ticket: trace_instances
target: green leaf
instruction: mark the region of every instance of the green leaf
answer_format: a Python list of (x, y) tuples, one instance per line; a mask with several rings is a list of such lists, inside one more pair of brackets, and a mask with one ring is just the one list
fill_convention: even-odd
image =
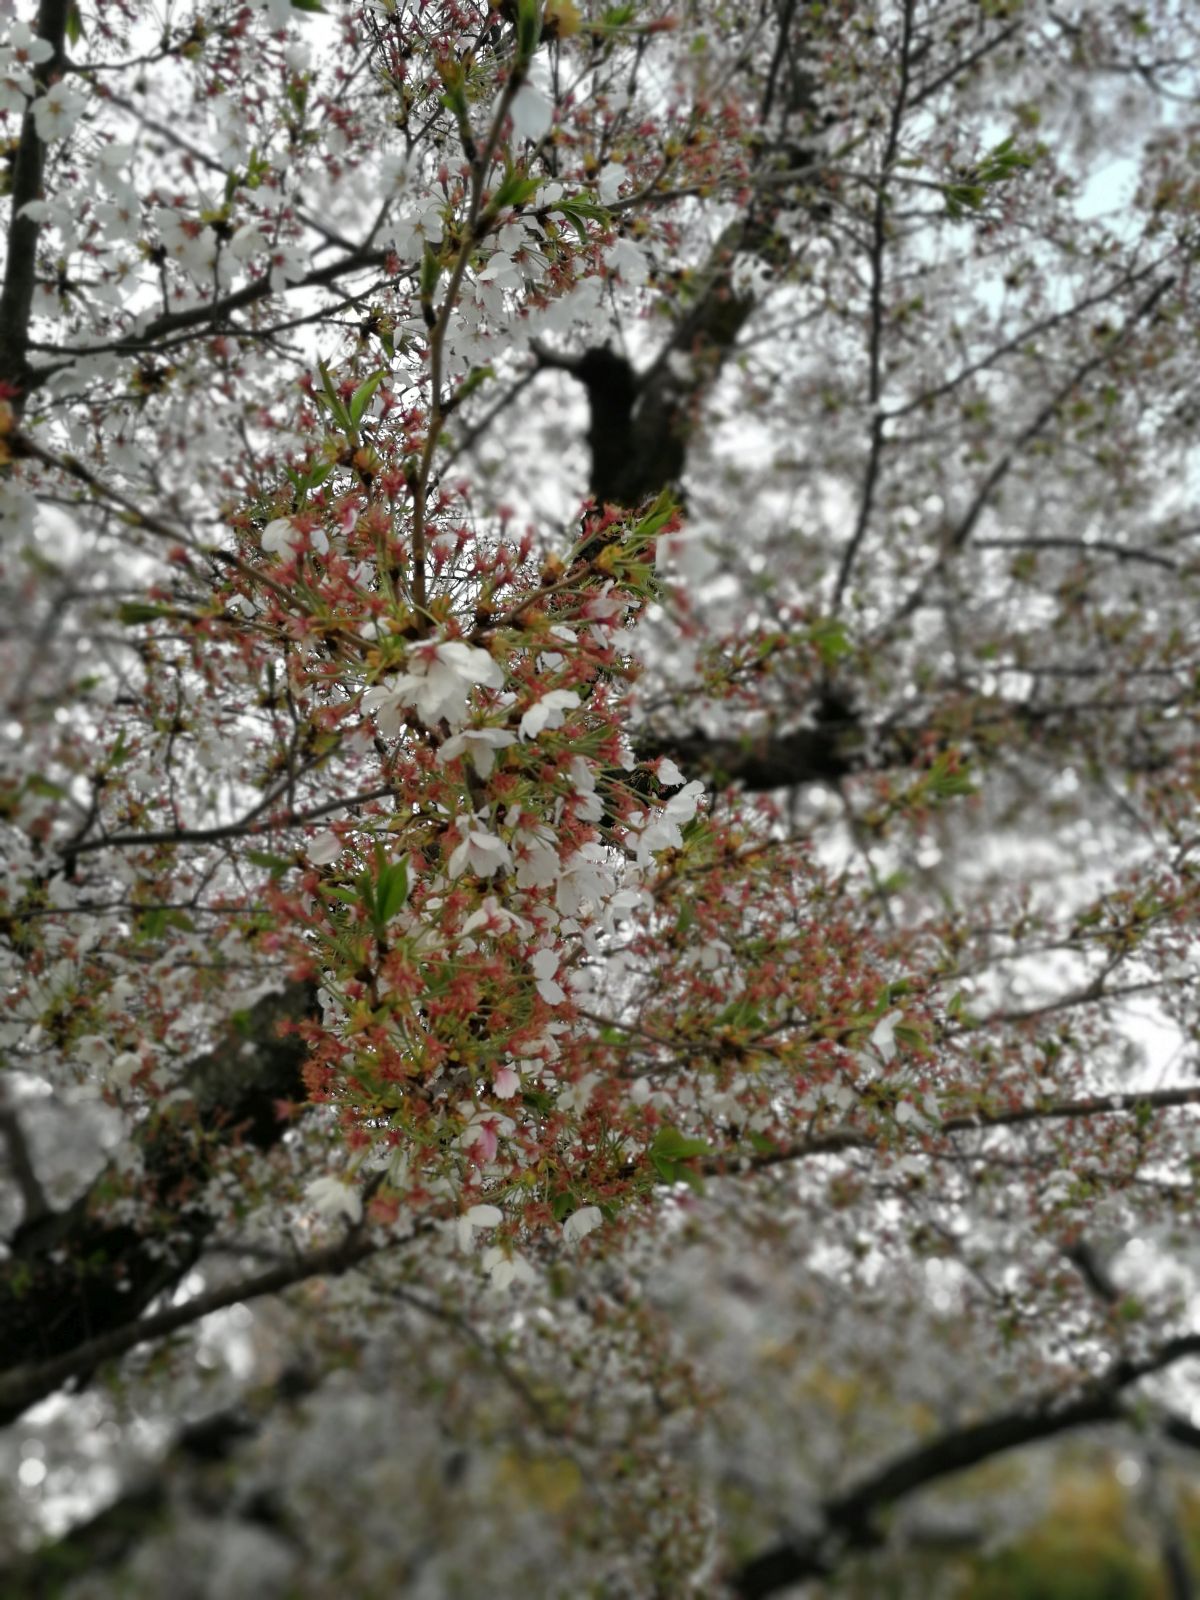
[(375, 894), (375, 920), (380, 927), (385, 926), (406, 905), (409, 889), (407, 863), (407, 858), (403, 858), (398, 862), (381, 868), (378, 875)]
[(633, 531), (639, 542), (644, 542), (655, 536), (677, 511), (677, 503), (669, 490), (662, 490), (646, 513), (636, 525)]
[(705, 1140), (694, 1138), (690, 1138), (674, 1127), (666, 1126), (659, 1129), (650, 1147), (652, 1160), (662, 1159), (674, 1162), (700, 1156), (711, 1156), (714, 1152)]
[(754, 1028), (762, 1028), (764, 1019), (751, 1000), (743, 998), (729, 1004), (717, 1017), (716, 1021), (725, 1026), (737, 1029)]
[(294, 866), (295, 862), (290, 858), (283, 857), (266, 851), (247, 851), (247, 858), (252, 864), (269, 869), (273, 878), (277, 878)]
[(986, 198), (986, 186), (974, 184), (955, 184), (946, 186), (943, 190), (947, 213), (953, 220), (961, 220), (967, 210), (978, 211), (982, 206)]
[(173, 929), (190, 932), (195, 930), (190, 918), (180, 910), (164, 907), (156, 907), (142, 913), (138, 920), (137, 937), (141, 940), (153, 941), (159, 938), (169, 929)]
[(517, 55), (524, 62), (531, 59), (538, 45), (541, 28), (541, 0), (518, 0), (518, 8), (516, 28)]
[(68, 10), (65, 26), (66, 35), (69, 42), (72, 46), (76, 46), (85, 36), (84, 30), (78, 4), (72, 3)]
[(324, 14), (324, 7), (320, 0), (291, 0), (292, 9), (305, 13)]
[(355, 391), (349, 404), (349, 415), (352, 426), (357, 429), (368, 406), (383, 379), (388, 375), (386, 369), (381, 369), (370, 375)]
[(549, 209), (564, 216), (579, 235), (581, 242), (587, 243), (589, 238), (586, 222), (592, 221), (606, 228), (611, 221), (610, 214), (604, 207), (591, 197), (586, 195), (574, 195), (557, 201)]
[(329, 370), (324, 361), (318, 360), (318, 368), (322, 381), (325, 401), (331, 414), (342, 430), (348, 434), (353, 432), (353, 425), (346, 407), (335, 387)]
[(833, 617), (820, 619), (808, 628), (808, 636), (824, 665), (833, 666), (852, 652), (852, 647), (843, 621)]
[(137, 626), (172, 614), (172, 608), (165, 605), (142, 602), (123, 602), (118, 608), (117, 616), (120, 623), (126, 626)]
[(68, 798), (68, 791), (61, 785), (37, 773), (27, 775), (24, 784), (25, 791), (43, 798), (62, 800)]
[(923, 785), (928, 793), (939, 798), (973, 795), (979, 791), (966, 770), (962, 757), (956, 752), (946, 751), (937, 756), (931, 766)]
[(439, 255), (426, 243), (421, 263), (419, 293), (422, 303), (431, 303), (436, 288), (442, 265)]
[(456, 404), (460, 403), (482, 386), (486, 381), (495, 377), (495, 370), (490, 364), (478, 367), (472, 368), (455, 393), (454, 398)]
[(494, 212), (510, 207), (515, 207), (526, 204), (541, 186), (541, 179), (527, 177), (522, 169), (514, 167), (508, 171), (494, 195), (489, 209)]

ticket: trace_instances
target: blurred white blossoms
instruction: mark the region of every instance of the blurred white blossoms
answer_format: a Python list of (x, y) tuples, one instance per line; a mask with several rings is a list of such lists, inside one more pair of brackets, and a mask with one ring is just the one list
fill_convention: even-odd
[(493, 1092), (498, 1098), (505, 1099), (512, 1098), (520, 1088), (520, 1077), (518, 1072), (510, 1066), (503, 1066), (494, 1069), (492, 1075), (492, 1084)]
[(376, 711), (380, 730), (387, 737), (397, 737), (404, 723), (403, 708), (414, 707), (420, 720), (431, 727), (444, 718), (453, 728), (459, 728), (467, 715), (470, 692), (475, 685), (498, 689), (504, 686), (504, 672), (486, 651), (455, 640), (417, 647), (410, 654), (405, 672), (367, 691), (363, 699), (364, 709)]
[(501, 1291), (515, 1282), (532, 1282), (536, 1280), (536, 1273), (525, 1258), (518, 1254), (507, 1255), (500, 1246), (491, 1246), (484, 1253), (481, 1259), (482, 1268), (489, 1275), (492, 1287)]
[(328, 865), (337, 860), (342, 853), (342, 842), (333, 831), (325, 831), (315, 837), (309, 844), (306, 851), (309, 861), (316, 865)]
[(45, 94), (33, 102), (32, 110), (38, 137), (46, 143), (67, 137), (74, 128), (87, 104), (87, 97), (74, 83), (63, 81), (51, 86)]
[[(261, 543), (263, 550), (286, 559), (297, 554), (304, 542), (305, 533), (296, 527), (291, 518), (273, 519), (262, 532)], [(328, 539), (323, 530), (317, 527), (308, 536), (311, 546), (320, 553), (325, 554), (329, 549)]]
[(876, 1025), (870, 1037), (870, 1042), (886, 1065), (890, 1063), (898, 1053), (894, 1035), (897, 1025), (903, 1021), (903, 1013), (899, 1011), (889, 1011)]
[(311, 1207), (324, 1221), (334, 1221), (341, 1217), (356, 1225), (361, 1221), (363, 1213), (362, 1200), (359, 1191), (338, 1178), (326, 1176), (315, 1179), (306, 1186), (305, 1195)]
[(471, 1207), (455, 1221), (455, 1231), (460, 1248), (465, 1250), (472, 1248), (474, 1231), (499, 1226), (504, 1220), (502, 1211), (493, 1204), (478, 1204)]
[(603, 1219), (599, 1206), (591, 1205), (575, 1211), (563, 1225), (563, 1239), (566, 1244), (576, 1244), (588, 1234), (601, 1226)]
[(597, 187), (600, 200), (606, 205), (614, 203), (618, 198), (621, 187), (628, 177), (628, 171), (622, 164), (609, 162), (601, 169), (597, 182)]
[(516, 93), (510, 107), (513, 137), (515, 141), (539, 141), (550, 129), (553, 122), (554, 107), (547, 95), (532, 83), (526, 82)]

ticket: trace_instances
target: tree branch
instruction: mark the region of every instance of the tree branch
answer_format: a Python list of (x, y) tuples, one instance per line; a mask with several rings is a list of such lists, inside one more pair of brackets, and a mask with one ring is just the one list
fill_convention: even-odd
[[(41, 224), (25, 213), (24, 208), (41, 196), (46, 147), (38, 134), (32, 108), (25, 109), (13, 170), (7, 262), (0, 297), (0, 382), (17, 412), (21, 410), (31, 385), (31, 371), (28, 360), (29, 332), (36, 276), (36, 253)], [(50, 44), (53, 54), (34, 69), (33, 80), (37, 94), (43, 94), (54, 78), (61, 75), (69, 0), (41, 0), (36, 21), (36, 35)]]
[(108, 1167), (68, 1209), (24, 1220), (10, 1242), (11, 1255), (0, 1265), (0, 1374), (40, 1356), (66, 1363), (69, 1376), (81, 1371), (79, 1352), (105, 1336), (127, 1339), (129, 1327), (152, 1300), (175, 1285), (198, 1258), (216, 1223), (200, 1200), (226, 1149), (235, 1138), (262, 1150), (274, 1145), (282, 1131), (277, 1105), (304, 1097), (302, 1070), (307, 1048), (297, 1036), (279, 1037), (280, 1024), (303, 1018), (316, 1003), (312, 985), (299, 982), (257, 1001), (217, 1048), (193, 1061), (185, 1076), (192, 1103), (145, 1119), (133, 1133), (141, 1163), (136, 1220), (114, 1220), (106, 1214), (105, 1205), (123, 1185)]
[(186, 1302), (117, 1327), (82, 1342), (58, 1357), (35, 1364), (20, 1366), (0, 1377), (0, 1425), (8, 1425), (33, 1405), (72, 1379), (149, 1341), (161, 1339), (190, 1326), (217, 1311), (250, 1300), (278, 1293), (313, 1277), (342, 1274), (357, 1263), (403, 1241), (390, 1240), (382, 1246), (361, 1225), (336, 1244), (312, 1251), (289, 1262), (196, 1296)]
[[(1115, 1115), (1136, 1115), (1142, 1112), (1200, 1105), (1200, 1086), (1184, 1086), (1175, 1088), (1124, 1094), (1100, 1095), (1038, 1105), (1026, 1105), (995, 1111), (987, 1109), (950, 1115), (929, 1130), (934, 1133), (950, 1134), (1060, 1120), (1076, 1120)], [(852, 1128), (836, 1129), (819, 1133), (772, 1152), (742, 1158), (755, 1170), (822, 1155), (835, 1154), (850, 1150), (877, 1148), (880, 1138), (866, 1130)], [(728, 1157), (720, 1157), (701, 1165), (701, 1170), (719, 1173), (728, 1169)]]
[(880, 1540), (876, 1520), (885, 1509), (946, 1477), (967, 1470), (1003, 1453), (1080, 1428), (1124, 1420), (1122, 1396), (1131, 1386), (1189, 1356), (1200, 1354), (1200, 1333), (1175, 1338), (1141, 1361), (1121, 1359), (1112, 1363), (1107, 1372), (1068, 1401), (1055, 1394), (1006, 1413), (945, 1433), (895, 1458), (844, 1493), (825, 1501), (821, 1508), (822, 1526), (814, 1536), (781, 1542), (745, 1563), (732, 1577), (732, 1587), (741, 1600), (760, 1600), (790, 1585), (834, 1572), (847, 1553), (872, 1547)]

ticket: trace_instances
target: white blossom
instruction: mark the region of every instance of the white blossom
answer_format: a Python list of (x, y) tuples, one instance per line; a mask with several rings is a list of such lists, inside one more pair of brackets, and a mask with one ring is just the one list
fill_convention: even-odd
[(519, 1073), (510, 1066), (501, 1066), (493, 1070), (492, 1077), (492, 1090), (497, 1097), (503, 1099), (510, 1099), (519, 1091), (521, 1084)]
[(503, 1212), (497, 1207), (490, 1204), (478, 1204), (470, 1207), (466, 1214), (466, 1219), (471, 1227), (476, 1229), (497, 1226), (503, 1222)]
[(520, 736), (524, 739), (536, 738), (542, 731), (562, 727), (566, 715), (578, 708), (579, 702), (577, 692), (569, 690), (553, 690), (540, 698), (521, 717), (519, 727)]
[(473, 815), (458, 819), (455, 825), (461, 836), (460, 842), (451, 853), (447, 866), (448, 875), (455, 879), (467, 870), (478, 877), (487, 877), (512, 866), (510, 851), (504, 841), (478, 824), (482, 818)]
[(532, 958), (530, 964), (540, 996), (549, 1004), (561, 1004), (566, 998), (565, 992), (555, 980), (559, 962), (558, 954), (553, 949), (540, 949)]
[(607, 205), (616, 201), (622, 186), (628, 177), (628, 171), (622, 164), (609, 162), (601, 169), (597, 181), (597, 189), (601, 202)]
[(548, 827), (540, 826), (533, 828), (523, 828), (513, 834), (512, 846), (517, 864), (516, 873), (516, 887), (523, 889), (550, 887), (559, 878), (561, 865), (554, 834)]
[(37, 34), (30, 25), (20, 20), (12, 20), (3, 47), (6, 54), (10, 54), (19, 63), (40, 64), (50, 60), (54, 53), (51, 43)]
[(453, 727), (459, 727), (467, 715), (470, 690), (475, 685), (499, 689), (504, 685), (504, 672), (487, 652), (459, 641), (445, 641), (432, 646), (421, 646), (410, 653), (405, 672), (367, 691), (363, 700), (364, 709), (377, 711), (381, 733), (397, 737), (404, 720), (400, 714), (402, 707), (414, 707), (422, 721), (431, 726), (444, 719)]
[(300, 245), (290, 241), (277, 241), (271, 246), (269, 280), (272, 291), (278, 293), (283, 291), (288, 284), (298, 282), (305, 278), (311, 264), (308, 254)]
[(506, 1253), (502, 1247), (493, 1245), (485, 1251), (481, 1259), (482, 1270), (489, 1275), (492, 1287), (498, 1290), (504, 1290), (514, 1282), (536, 1282), (536, 1273), (527, 1260), (517, 1252)]
[(501, 905), (495, 896), (487, 896), (476, 910), (471, 913), (462, 925), (461, 933), (464, 937), (481, 928), (492, 934), (515, 932), (527, 937), (531, 931), (530, 925), (523, 919)]
[(683, 843), (681, 827), (695, 816), (699, 801), (705, 789), (700, 780), (694, 780), (677, 793), (669, 798), (662, 809), (652, 814), (650, 820), (644, 824), (638, 835), (637, 858), (639, 865), (646, 866), (655, 851), (667, 848), (681, 848)]
[(87, 104), (87, 97), (74, 83), (64, 80), (53, 85), (31, 105), (38, 137), (46, 143), (65, 138), (72, 132)]
[(588, 842), (567, 861), (559, 877), (556, 892), (556, 906), (563, 915), (572, 917), (600, 905), (615, 888), (615, 883), (603, 846)]
[(553, 123), (554, 107), (547, 95), (533, 84), (526, 81), (516, 93), (510, 107), (514, 139), (518, 141), (538, 141), (548, 132)]
[(343, 848), (342, 843), (337, 834), (327, 830), (317, 835), (309, 844), (306, 852), (309, 860), (316, 865), (329, 865), (340, 857)]
[(464, 729), (443, 744), (438, 751), (437, 759), (441, 765), (465, 755), (469, 759), (480, 778), (485, 779), (490, 776), (494, 768), (496, 756), (495, 751), (516, 743), (516, 735), (505, 729), (487, 727)]
[(903, 1019), (903, 1013), (897, 1010), (888, 1012), (876, 1025), (870, 1037), (870, 1042), (886, 1065), (890, 1063), (898, 1053), (894, 1035), (897, 1026)]
[(249, 222), (242, 225), (235, 230), (229, 242), (228, 248), (231, 254), (239, 261), (247, 261), (266, 250), (268, 246), (267, 237), (262, 228), (255, 222)]
[(353, 1226), (362, 1220), (363, 1211), (361, 1193), (340, 1178), (325, 1176), (313, 1180), (306, 1186), (305, 1193), (309, 1203), (323, 1220), (332, 1221), (344, 1216)]
[(413, 212), (404, 215), (398, 220), (394, 234), (394, 246), (399, 255), (408, 259), (419, 258), (423, 255), (426, 245), (437, 245), (442, 241), (444, 234), (444, 222), (440, 203), (435, 197)]
[(576, 1244), (593, 1231), (601, 1226), (603, 1219), (599, 1206), (591, 1205), (575, 1210), (563, 1225), (563, 1238), (565, 1243), (572, 1245)]

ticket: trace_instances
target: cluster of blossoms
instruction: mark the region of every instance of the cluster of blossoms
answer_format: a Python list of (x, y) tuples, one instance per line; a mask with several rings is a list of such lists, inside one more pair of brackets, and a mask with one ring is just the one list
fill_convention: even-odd
[[(667, 0), (622, 7), (560, 0), (173, 4), (152, 25), (129, 3), (39, 6), (63, 22), (55, 46), (16, 21), (0, 42), (0, 126), (14, 151), (12, 249), (32, 310), (0, 333), (0, 543), (20, 648), (3, 639), (0, 801), (0, 1048), (72, 1132), (59, 1148), (64, 1248), (6, 1262), (0, 1337), (23, 1363), (36, 1342), (129, 1328), (213, 1246), (291, 1260), (315, 1223), (312, 1275), (370, 1256), (373, 1270), (329, 1279), (323, 1308), (357, 1336), (363, 1300), (395, 1288), (524, 1354), (535, 1412), (575, 1447), (589, 1433), (568, 1401), (616, 1368), (630, 1415), (611, 1482), (632, 1483), (672, 1428), (698, 1435), (694, 1396), (673, 1413), (671, 1339), (634, 1327), (674, 1261), (711, 1235), (739, 1301), (734, 1373), (745, 1363), (745, 1304), (818, 1283), (777, 1318), (802, 1329), (837, 1300), (872, 1319), (857, 1346), (877, 1373), (878, 1306), (917, 1305), (930, 1285), (974, 1368), (981, 1328), (1004, 1343), (994, 1369), (1016, 1376), (1009, 1336), (1043, 1312), (1047, 1392), (1057, 1399), (1111, 1347), (1125, 1372), (1152, 1320), (1074, 1283), (1073, 1244), (1187, 1205), (1194, 1085), (1135, 1102), (1100, 1091), (1130, 1079), (1123, 996), (1153, 992), (1183, 1039), (1196, 1036), (1194, 814), (1195, 621), (1186, 517), (1097, 539), (1107, 508), (1159, 507), (1162, 457), (1139, 449), (1163, 374), (1191, 381), (1174, 349), (1195, 242), (1190, 169), (1172, 133), (1146, 169), (1144, 236), (1118, 236), (1062, 208), (1074, 177), (1032, 141), (1035, 17), (1084, 54), (1088, 37), (1044, 5), (719, 7), (688, 37)], [(1076, 849), (1086, 773), (1122, 772), (1118, 805), (1165, 848), (1098, 886), (1116, 833), (1093, 829), (1082, 876), (1031, 873), (1032, 829), (1004, 856), (1012, 818), (1045, 820), (1051, 854)], [(712, 1516), (696, 1517), (692, 1560), (674, 1568), (665, 1448), (638, 1490), (658, 1592), (690, 1592), (711, 1577)], [(1020, 51), (1021, 131), (991, 151), (993, 65)], [(591, 479), (560, 386), (590, 408)], [(1047, 207), (1040, 233), (1009, 208), (1027, 179)], [(761, 1277), (741, 1296), (740, 1241), (766, 1246)], [(818, 1336), (800, 1388), (830, 1387)], [(556, 1307), (505, 1304), (550, 1282)], [(831, 1471), (837, 1429), (810, 1428)], [(76, 1174), (108, 1162), (83, 1206)], [(1051, 506), (1067, 532), (1032, 537)]]

